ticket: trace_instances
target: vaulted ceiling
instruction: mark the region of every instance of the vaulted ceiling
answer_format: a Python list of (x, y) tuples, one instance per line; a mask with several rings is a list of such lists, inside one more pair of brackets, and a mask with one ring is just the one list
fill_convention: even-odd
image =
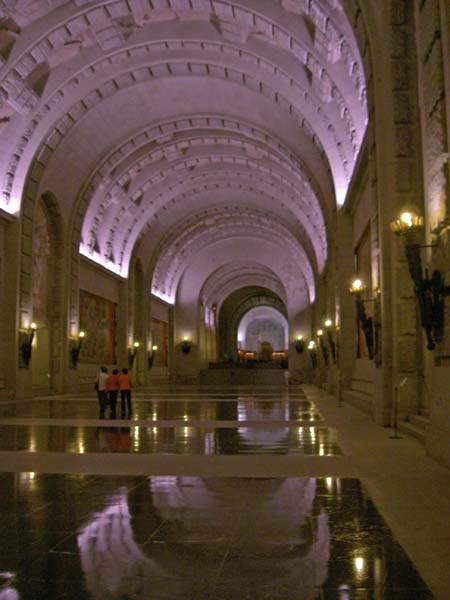
[[(194, 263), (203, 270), (198, 279), (206, 297), (218, 299), (217, 282), (241, 281), (242, 285), (258, 285), (266, 278), (275, 293), (298, 309), (315, 299), (315, 282), (328, 258), (336, 208), (343, 203), (367, 123), (364, 74), (355, 39), (340, 0), (4, 0), (0, 0), (0, 157), (1, 209), (18, 214), (28, 176), (38, 193), (51, 192), (57, 200), (69, 238), (82, 254), (126, 278), (133, 257), (140, 256), (149, 276), (153, 293), (173, 303), (182, 277)], [(217, 260), (199, 260), (202, 254)]]

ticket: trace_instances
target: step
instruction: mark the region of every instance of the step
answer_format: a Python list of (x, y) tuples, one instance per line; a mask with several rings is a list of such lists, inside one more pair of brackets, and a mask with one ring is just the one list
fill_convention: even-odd
[(348, 390), (342, 390), (342, 397), (343, 401), (357, 408), (370, 415), (374, 414), (373, 413), (373, 396), (362, 392), (346, 389)]
[(409, 422), (414, 426), (423, 429), (425, 432), (429, 424), (429, 420), (430, 419), (425, 416), (421, 415), (411, 415), (409, 418)]
[(424, 444), (426, 439), (426, 434), (425, 430), (421, 427), (416, 426), (409, 422), (405, 421), (399, 423), (399, 430), (404, 433), (415, 438)]

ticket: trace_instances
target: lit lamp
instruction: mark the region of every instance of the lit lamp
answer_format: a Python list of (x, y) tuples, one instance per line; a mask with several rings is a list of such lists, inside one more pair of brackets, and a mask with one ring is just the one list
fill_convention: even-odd
[(183, 339), (183, 340), (181, 343), (181, 349), (184, 354), (189, 354), (190, 350), (191, 350), (192, 344), (188, 337), (186, 335)]
[(329, 318), (324, 321), (324, 325), (326, 329), (328, 341), (330, 346), (331, 352), (333, 359), (333, 363), (336, 364), (336, 351), (335, 342), (333, 337), (332, 328), (333, 323), (331, 319), (330, 320)]
[(364, 304), (365, 300), (361, 297), (366, 288), (366, 287), (360, 279), (355, 279), (349, 289), (350, 294), (355, 296), (357, 321), (362, 327), (370, 360), (374, 359), (374, 349), (373, 322), (372, 317), (367, 317)]
[(158, 346), (157, 345), (153, 345), (152, 347), (151, 345), (151, 350), (149, 350), (148, 355), (148, 368), (150, 369), (152, 368), (155, 355), (156, 351), (158, 350)]
[(28, 367), (32, 354), (32, 345), (35, 333), (37, 326), (35, 322), (30, 323), (30, 327), (22, 331), (23, 338), (21, 339), (23, 340), (20, 346), (20, 351), (22, 360), (25, 367)]
[(435, 245), (421, 245), (416, 242), (416, 234), (422, 231), (424, 223), (423, 217), (418, 216), (410, 212), (403, 212), (397, 220), (391, 223), (391, 229), (395, 234), (404, 238), (404, 247), (410, 275), (414, 285), (414, 291), (419, 303), (421, 322), (422, 326), (425, 330), (427, 339), (427, 349), (432, 351), (435, 347), (435, 342), (442, 340), (444, 324), (444, 297), (450, 295), (450, 286), (445, 286), (440, 271), (434, 270), (430, 279), (427, 268), (425, 271), (425, 278), (423, 274), (420, 252), (421, 248), (431, 247)]
[(308, 350), (310, 354), (312, 365), (314, 369), (318, 366), (317, 360), (316, 345), (315, 343), (312, 339), (308, 344)]
[(321, 349), (325, 366), (328, 366), (328, 350), (325, 344), (325, 342), (323, 337), (323, 333), (324, 333), (322, 329), (318, 329), (317, 332), (317, 336), (319, 341), (319, 345)]
[(132, 369), (137, 351), (140, 345), (141, 344), (137, 341), (133, 342), (133, 347), (128, 349), (128, 360), (129, 368)]
[(84, 341), (85, 335), (85, 331), (80, 331), (78, 335), (78, 340), (73, 340), (70, 348), (70, 352), (72, 368), (76, 369), (79, 358), (80, 352)]
[(412, 234), (422, 231), (424, 223), (423, 217), (417, 215), (411, 212), (403, 212), (398, 219), (391, 223), (391, 230), (395, 233), (399, 235)]
[(295, 349), (297, 353), (302, 354), (305, 348), (305, 341), (303, 340), (303, 336), (299, 335), (295, 341), (294, 344)]

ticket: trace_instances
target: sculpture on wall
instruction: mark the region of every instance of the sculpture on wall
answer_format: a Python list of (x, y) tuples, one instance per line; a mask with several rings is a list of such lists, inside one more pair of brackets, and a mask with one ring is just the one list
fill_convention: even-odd
[(363, 299), (362, 295), (366, 288), (360, 279), (355, 279), (350, 287), (349, 291), (355, 298), (356, 314), (357, 322), (362, 327), (367, 348), (370, 361), (374, 359), (374, 346), (373, 323), (372, 317), (368, 317), (366, 313), (364, 304), (365, 300)]
[(439, 244), (423, 245), (417, 243), (416, 236), (422, 232), (424, 225), (424, 218), (411, 212), (403, 212), (397, 220), (391, 223), (391, 229), (395, 234), (404, 238), (404, 249), (410, 275), (414, 285), (414, 292), (418, 300), (422, 327), (424, 328), (427, 340), (427, 350), (434, 350), (437, 342), (442, 341), (444, 326), (444, 297), (450, 296), (450, 286), (445, 286), (442, 274), (439, 270), (435, 269), (430, 277), (428, 269), (425, 269), (425, 276), (423, 272), (422, 263), (420, 252), (421, 248), (434, 247)]

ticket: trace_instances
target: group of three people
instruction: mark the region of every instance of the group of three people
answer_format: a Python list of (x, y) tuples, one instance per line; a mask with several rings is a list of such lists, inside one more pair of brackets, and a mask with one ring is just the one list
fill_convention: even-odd
[(101, 366), (97, 376), (95, 387), (97, 391), (99, 404), (100, 418), (105, 418), (105, 412), (108, 405), (110, 409), (110, 419), (116, 419), (116, 407), (118, 395), (120, 390), (121, 406), (121, 418), (125, 418), (127, 407), (127, 417), (131, 418), (132, 407), (131, 402), (131, 394), (132, 382), (127, 368), (123, 368), (120, 374), (118, 369), (113, 369), (112, 373), (108, 375), (108, 370), (105, 366)]

